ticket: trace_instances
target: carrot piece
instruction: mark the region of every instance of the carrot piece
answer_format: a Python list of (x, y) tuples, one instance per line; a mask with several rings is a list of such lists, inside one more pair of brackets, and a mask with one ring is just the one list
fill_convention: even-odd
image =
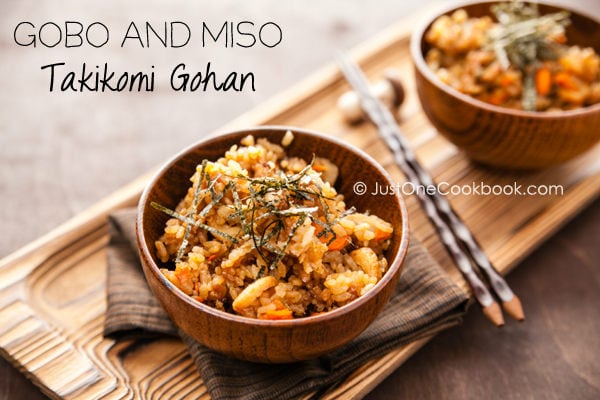
[(209, 256), (208, 259), (209, 262), (212, 261), (217, 258), (217, 254), (213, 254)]
[(545, 96), (549, 94), (551, 89), (552, 80), (551, 79), (551, 74), (550, 70), (546, 67), (542, 67), (537, 70), (535, 78), (536, 86), (537, 93), (541, 95), (541, 96)]
[[(347, 236), (343, 236), (338, 234), (333, 242), (331, 242), (328, 246), (328, 250), (333, 251), (338, 251), (343, 249), (347, 244)], [(323, 237), (320, 238), (323, 239)], [(326, 236), (328, 235), (323, 235)]]
[(317, 164), (313, 165), (312, 169), (317, 172), (323, 172), (327, 170), (326, 166), (320, 164)]
[[(330, 243), (328, 242), (333, 238), (333, 233), (329, 232), (320, 236), (319, 238), (322, 243), (329, 243), (328, 247), (328, 250), (333, 251), (338, 251), (343, 249), (348, 243), (347, 239), (347, 235), (343, 229), (339, 229), (339, 231), (343, 231), (343, 234), (336, 232), (336, 236), (334, 240)], [(318, 235), (324, 230), (324, 227), (318, 224), (312, 223), (315, 228), (315, 234)]]
[(509, 86), (515, 82), (515, 79), (513, 75), (507, 74), (503, 74), (501, 77), (499, 82), (502, 87), (506, 87)]
[(373, 240), (377, 241), (379, 240), (383, 240), (387, 239), (391, 236), (391, 232), (385, 232), (378, 229), (376, 229), (375, 234), (375, 236)]
[[(315, 234), (318, 235), (324, 230), (324, 227), (319, 224), (313, 222), (311, 226), (315, 227)], [(323, 243), (323, 238), (327, 235), (322, 235), (320, 238), (320, 239)], [(319, 220), (324, 221), (324, 219), (323, 218), (319, 218)]]
[(269, 310), (260, 316), (261, 319), (274, 320), (294, 319), (293, 318), (293, 314), (291, 310), (286, 308), (279, 310)]
[(490, 103), (496, 105), (502, 105), (508, 98), (508, 94), (504, 91), (497, 90), (492, 93), (487, 100)]
[(552, 40), (556, 43), (561, 44), (565, 44), (567, 40), (566, 36), (563, 32), (563, 34), (557, 35), (552, 38)]
[(192, 294), (194, 287), (194, 281), (193, 283), (191, 272), (189, 267), (182, 268), (177, 268), (174, 273), (180, 283), (175, 285), (178, 287), (188, 295)]
[(570, 75), (568, 73), (564, 72), (557, 72), (559, 73), (555, 74), (554, 79), (555, 83), (562, 88), (566, 89), (573, 90), (577, 89), (577, 86)]

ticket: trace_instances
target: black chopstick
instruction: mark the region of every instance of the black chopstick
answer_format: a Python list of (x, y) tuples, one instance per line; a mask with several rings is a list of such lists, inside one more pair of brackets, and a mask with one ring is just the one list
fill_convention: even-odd
[(372, 94), (367, 80), (358, 66), (346, 56), (340, 54), (339, 61), (343, 74), (359, 96), (362, 108), (365, 113), (377, 127), (380, 135), (392, 152), (395, 161), (410, 182), (418, 188), (427, 188), (427, 190), (417, 190), (416, 194), (427, 215), (437, 229), (442, 241), (472, 288), (475, 296), (483, 309), (484, 314), (497, 326), (503, 325), (504, 322), (500, 308), (488, 289), (479, 278), (471, 263), (475, 264), (487, 275), (493, 289), (502, 302), (505, 311), (515, 319), (524, 320), (524, 315), (520, 301), (501, 276), (497, 272), (467, 227), (456, 214), (443, 194), (438, 191), (432, 178), (416, 159), (408, 143), (390, 111)]

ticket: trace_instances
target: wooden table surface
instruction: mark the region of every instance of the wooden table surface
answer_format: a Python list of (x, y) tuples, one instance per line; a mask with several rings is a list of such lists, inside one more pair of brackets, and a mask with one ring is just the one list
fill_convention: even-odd
[[(167, 6), (157, 0), (128, 2), (106, 1), (90, 7), (74, 0), (55, 1), (3, 0), (0, 18), (0, 187), (3, 200), (0, 215), (3, 222), (0, 258), (7, 255), (61, 223), (207, 133), (301, 79), (331, 59), (335, 49), (352, 47), (395, 21), (428, 7), (433, 1), (405, 2), (394, 0), (379, 0), (376, 7), (365, 7), (363, 1), (280, 2), (275, 0), (262, 0), (249, 3), (230, 0), (217, 3), (174, 1)], [(426, 398), (600, 398), (600, 257), (600, 200), (596, 202), (521, 264), (509, 277), (509, 282), (522, 298), (529, 319), (523, 324), (510, 323), (500, 330), (491, 327), (474, 306), (463, 325), (441, 334), (367, 396), (371, 399)], [(116, 32), (125, 28), (130, 20), (155, 22), (183, 20), (196, 26), (203, 21), (213, 24), (247, 19), (259, 24), (275, 20), (285, 33), (283, 43), (275, 49), (234, 49), (193, 47), (182, 49), (120, 49), (118, 44), (101, 49), (23, 48), (12, 43), (13, 28), (21, 21), (30, 21), (38, 27), (46, 21), (78, 20), (84, 22), (102, 21)], [(206, 93), (176, 94), (164, 88), (167, 77), (158, 81), (158, 91), (148, 94), (137, 93), (81, 94), (48, 93), (48, 79), (39, 66), (64, 60), (75, 69), (82, 63), (108, 63), (121, 70), (135, 70), (153, 64), (165, 70), (180, 61), (197, 68), (211, 61), (221, 70), (255, 71), (257, 91), (240, 94)], [(0, 358), (0, 399), (39, 399), (46, 398), (22, 374)], [(600, 0), (563, 1), (600, 18)]]

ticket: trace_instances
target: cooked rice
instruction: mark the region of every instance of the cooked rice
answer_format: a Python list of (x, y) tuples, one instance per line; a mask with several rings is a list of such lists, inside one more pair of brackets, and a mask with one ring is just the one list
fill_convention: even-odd
[[(425, 38), (432, 48), (426, 53), (426, 62), (442, 82), (461, 92), (488, 103), (505, 107), (517, 109), (523, 109), (522, 99), (524, 91), (525, 78), (520, 70), (514, 66), (504, 69), (494, 50), (490, 45), (490, 35), (499, 25), (488, 16), (480, 17), (469, 17), (465, 9), (460, 9), (449, 15), (443, 15), (436, 19), (426, 34)], [(536, 75), (536, 99), (535, 110), (540, 111), (557, 111), (574, 109), (600, 103), (600, 57), (593, 48), (564, 45), (556, 60), (539, 61), (538, 72), (547, 73), (547, 80), (544, 85), (541, 76)], [(553, 42), (563, 43), (567, 38), (563, 35), (547, 38)]]
[[(333, 186), (338, 170), (329, 160), (317, 158), (311, 163), (297, 157), (287, 157), (282, 147), (265, 140), (247, 136), (215, 162), (203, 162), (191, 178), (192, 185), (172, 214), (177, 217), (167, 220), (162, 237), (155, 243), (157, 256), (168, 268), (160, 269), (167, 279), (189, 296), (212, 307), (252, 318), (271, 319), (284, 319), (307, 316), (329, 311), (348, 303), (372, 289), (388, 268), (384, 252), (388, 247), (393, 229), (391, 224), (376, 216), (347, 210), (343, 195), (337, 193)], [(289, 145), (294, 136), (289, 133), (281, 144)], [(194, 220), (199, 226), (187, 226), (186, 217)]]

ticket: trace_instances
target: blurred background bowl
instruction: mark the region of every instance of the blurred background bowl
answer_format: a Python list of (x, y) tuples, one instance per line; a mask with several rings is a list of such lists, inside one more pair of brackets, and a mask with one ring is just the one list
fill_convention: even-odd
[[(139, 202), (137, 228), (138, 247), (145, 275), (150, 287), (175, 324), (193, 338), (210, 348), (240, 359), (260, 362), (281, 363), (313, 358), (331, 351), (347, 343), (359, 334), (375, 319), (389, 299), (399, 279), (408, 246), (408, 222), (406, 209), (401, 195), (355, 195), (352, 185), (361, 180), (373, 191), (376, 184), (386, 187), (393, 184), (392, 178), (372, 158), (354, 147), (323, 135), (295, 128), (279, 127), (261, 127), (231, 133), (204, 140), (186, 149), (162, 167), (145, 189)], [(182, 292), (167, 280), (158, 268), (163, 266), (155, 254), (154, 243), (162, 234), (168, 216), (150, 206), (152, 201), (173, 209), (184, 196), (190, 184), (189, 179), (203, 159), (216, 160), (244, 137), (251, 134), (258, 138), (264, 137), (278, 144), (288, 128), (293, 131), (295, 138), (286, 150), (288, 155), (311, 159), (313, 154), (329, 159), (340, 168), (335, 188), (344, 195), (347, 206), (354, 206), (360, 211), (368, 211), (392, 223), (395, 229), (386, 256), (389, 268), (373, 289), (349, 304), (323, 314), (290, 320), (263, 320), (248, 318), (221, 311), (196, 301)]]
[[(414, 63), (417, 90), (422, 107), (431, 122), (445, 137), (462, 150), (473, 160), (489, 165), (517, 169), (530, 169), (546, 167), (562, 163), (571, 159), (591, 148), (600, 140), (600, 104), (578, 109), (559, 112), (529, 112), (492, 105), (464, 94), (440, 81), (426, 63), (424, 56), (430, 48), (424, 38), (433, 21), (443, 14), (451, 14), (462, 7), (471, 18), (491, 15), (490, 6), (498, 1), (461, 2), (443, 11), (431, 15), (414, 30), (411, 40), (411, 53)], [(571, 23), (566, 30), (568, 44), (594, 48), (600, 54), (600, 24), (592, 18), (568, 9), (571, 13)], [(540, 13), (545, 14), (565, 9), (540, 3)]]

